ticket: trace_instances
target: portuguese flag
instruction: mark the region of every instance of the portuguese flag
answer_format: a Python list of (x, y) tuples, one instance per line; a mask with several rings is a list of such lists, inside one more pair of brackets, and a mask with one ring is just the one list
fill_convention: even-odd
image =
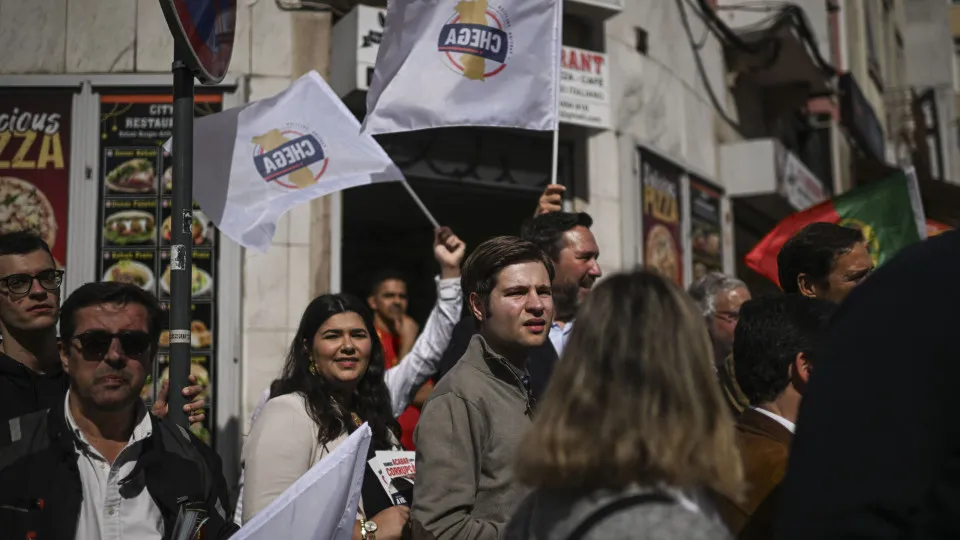
[(926, 238), (927, 228), (916, 178), (913, 174), (901, 173), (870, 185), (858, 188), (812, 207), (791, 215), (782, 221), (745, 256), (746, 265), (779, 285), (777, 256), (784, 243), (806, 225), (816, 222), (829, 222), (861, 229), (867, 241), (869, 251), (876, 265), (881, 265), (903, 247), (913, 242)]
[(927, 237), (929, 238), (943, 233), (952, 230), (952, 228), (946, 225), (931, 219), (927, 219), (926, 222)]

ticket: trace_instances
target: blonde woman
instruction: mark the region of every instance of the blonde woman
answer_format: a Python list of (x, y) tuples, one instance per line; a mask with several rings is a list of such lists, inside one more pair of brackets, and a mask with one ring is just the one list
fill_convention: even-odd
[(712, 491), (735, 499), (741, 495), (742, 466), (735, 445), (733, 423), (716, 382), (710, 340), (702, 315), (682, 290), (658, 275), (645, 271), (613, 276), (595, 288), (578, 311), (578, 320), (546, 392), (537, 417), (521, 446), (516, 470), (519, 480), (535, 489), (520, 506), (506, 530), (507, 539), (556, 540), (627, 538), (656, 540), (677, 539), (724, 539), (730, 536), (707, 501)]

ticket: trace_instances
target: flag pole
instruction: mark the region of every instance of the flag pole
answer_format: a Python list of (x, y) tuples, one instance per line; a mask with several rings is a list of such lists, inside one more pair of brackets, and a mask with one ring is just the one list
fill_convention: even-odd
[(193, 169), (194, 75), (184, 60), (184, 50), (177, 44), (173, 66), (173, 86), (174, 116), (172, 149), (173, 155), (172, 218), (170, 256), (170, 339), (168, 417), (172, 422), (184, 428), (189, 428), (188, 416), (182, 409), (187, 401), (180, 390), (189, 385), (191, 354), (191, 336), (190, 331), (191, 311), (193, 198), (192, 193)]
[(408, 183), (406, 179), (402, 179), (401, 182), (411, 197), (431, 223), (435, 229), (440, 227), (438, 222), (420, 198)]
[[(560, 99), (563, 53), (562, 49), (563, 13), (563, 0), (558, 0), (556, 24), (558, 40), (556, 50), (554, 100), (554, 107), (555, 121), (553, 133), (552, 148), (551, 175), (551, 184), (558, 184), (560, 126)], [(563, 210), (568, 212), (573, 210), (572, 201), (567, 196), (563, 196)]]

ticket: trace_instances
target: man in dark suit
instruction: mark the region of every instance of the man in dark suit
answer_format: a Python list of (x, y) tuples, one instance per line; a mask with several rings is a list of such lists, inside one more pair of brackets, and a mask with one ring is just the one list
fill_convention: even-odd
[(747, 301), (741, 308), (733, 346), (737, 363), (736, 380), (751, 404), (737, 420), (737, 441), (743, 461), (747, 490), (743, 501), (736, 502), (725, 499), (718, 501), (718, 509), (729, 528), (742, 539), (767, 539), (771, 537), (774, 512), (777, 505), (776, 489), (786, 471), (789, 453), (799, 409), (817, 355), (816, 346), (835, 306), (827, 301), (790, 294)]
[(824, 343), (824, 359), (806, 394), (779, 509), (775, 538), (789, 540), (869, 538), (873, 540), (960, 538), (960, 424), (956, 420), (957, 383), (960, 379), (957, 338), (960, 297), (960, 232), (950, 232), (907, 247), (851, 292), (832, 321)]

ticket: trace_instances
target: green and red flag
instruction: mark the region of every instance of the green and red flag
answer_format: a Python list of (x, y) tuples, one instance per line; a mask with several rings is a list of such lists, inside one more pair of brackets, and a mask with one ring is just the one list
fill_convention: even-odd
[(746, 265), (779, 285), (777, 257), (784, 243), (806, 225), (816, 222), (829, 222), (862, 230), (875, 265), (881, 265), (906, 245), (926, 238), (927, 228), (916, 178), (911, 172), (900, 173), (880, 181), (851, 191), (785, 218), (745, 256)]
[(929, 238), (943, 233), (948, 231), (953, 230), (952, 227), (928, 218), (926, 222), (927, 237)]

